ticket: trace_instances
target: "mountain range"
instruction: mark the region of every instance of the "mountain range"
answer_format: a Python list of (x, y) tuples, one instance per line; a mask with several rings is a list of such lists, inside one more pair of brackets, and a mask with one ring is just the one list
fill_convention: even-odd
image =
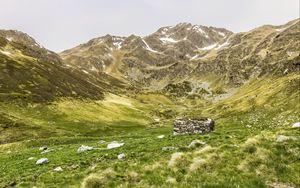
[[(228, 187), (228, 181), (234, 187), (278, 187), (291, 186), (300, 186), (296, 176), (299, 165), (299, 147), (297, 131), (290, 126), (300, 120), (300, 18), (279, 26), (265, 25), (246, 32), (235, 33), (224, 28), (210, 27), (185, 23), (160, 28), (155, 32), (146, 36), (131, 35), (126, 37), (107, 35), (92, 39), (85, 43), (58, 53), (48, 50), (27, 34), (17, 30), (0, 30), (0, 164), (0, 178), (0, 187), (13, 187), (17, 185), (21, 187), (62, 187), (69, 185), (87, 187), (89, 181), (98, 183), (105, 187), (121, 186), (124, 180), (129, 187), (172, 187), (176, 182), (178, 187), (196, 187), (201, 184), (205, 187), (214, 187), (216, 179), (221, 187)], [(216, 122), (215, 131), (207, 135), (172, 136), (173, 122), (177, 117), (210, 117)], [(45, 155), (50, 159), (50, 165), (37, 169), (36, 165), (22, 159), (33, 156), (42, 157), (37, 148), (45, 145), (55, 148)], [(111, 141), (120, 140), (125, 142), (124, 149), (110, 151), (99, 148), (105, 143), (102, 139), (100, 145), (96, 141), (101, 138)], [(75, 149), (84, 144), (90, 144), (99, 149), (84, 155), (76, 155)], [(193, 139), (205, 140), (203, 148), (197, 149), (184, 146)], [(60, 175), (53, 175), (53, 167), (60, 164), (67, 169)], [(129, 159), (115, 161), (116, 152), (124, 152)], [(285, 141), (273, 142), (274, 138), (287, 134)], [(86, 176), (92, 172), (100, 174), (104, 179)], [(283, 160), (290, 164), (285, 167), (281, 166)], [(271, 164), (265, 159), (272, 158)], [(200, 182), (199, 176), (205, 180)], [(21, 172), (19, 168), (26, 169)]]

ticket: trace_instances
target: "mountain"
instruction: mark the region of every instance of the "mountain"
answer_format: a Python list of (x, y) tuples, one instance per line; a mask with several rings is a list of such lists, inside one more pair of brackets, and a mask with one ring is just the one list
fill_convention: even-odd
[[(126, 81), (134, 85), (143, 85), (155, 89), (155, 86), (166, 79), (168, 83), (172, 82), (178, 77), (182, 78), (188, 72), (193, 69), (193, 65), (188, 63), (188, 61), (194, 59), (199, 50), (204, 49), (206, 45), (211, 45), (217, 42), (224, 41), (233, 33), (225, 29), (194, 25), (182, 23), (172, 27), (165, 27), (150, 35), (145, 37), (141, 37), (132, 35), (128, 37), (119, 37), (107, 35), (106, 36), (90, 40), (88, 43), (80, 45), (72, 49), (65, 51), (59, 54), (68, 64), (78, 67), (87, 71), (102, 71), (121, 80)], [(177, 76), (166, 73), (171, 70), (175, 73), (180, 73)]]
[(96, 71), (102, 71), (120, 80), (136, 85), (140, 85), (151, 90), (160, 90), (169, 84), (181, 82), (188, 80), (194, 82), (193, 76), (196, 80), (203, 79), (211, 74), (218, 76), (228, 85), (232, 87), (241, 85), (253, 76), (262, 76), (270, 73), (283, 74), (283, 73), (299, 71), (299, 31), (299, 19), (280, 26), (263, 26), (244, 33), (233, 33), (225, 29), (195, 25), (184, 23), (179, 24), (173, 27), (164, 27), (149, 36), (141, 37), (132, 35), (128, 37), (119, 37), (107, 35), (99, 38), (93, 39), (86, 43), (65, 51), (59, 54), (67, 64), (83, 69), (89, 72)]
[(0, 30), (0, 97), (1, 101), (11, 100), (20, 99), (18, 100), (40, 102), (53, 100), (57, 97), (68, 97), (98, 99), (103, 98), (104, 92), (109, 91), (113, 92), (119, 88), (125, 87), (124, 84), (118, 80), (100, 72), (92, 74), (85, 73), (69, 66), (63, 63), (62, 59), (55, 53), (44, 48), (32, 38), (26, 34), (18, 31), (8, 30)]

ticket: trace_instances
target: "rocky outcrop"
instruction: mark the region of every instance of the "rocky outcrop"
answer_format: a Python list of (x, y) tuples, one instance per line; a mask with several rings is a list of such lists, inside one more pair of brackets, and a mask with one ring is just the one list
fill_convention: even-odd
[(174, 122), (174, 126), (173, 133), (174, 135), (183, 134), (201, 134), (210, 132), (214, 130), (214, 126), (215, 124), (213, 120), (209, 118), (198, 118), (194, 119), (186, 118), (179, 118), (181, 119), (176, 119)]

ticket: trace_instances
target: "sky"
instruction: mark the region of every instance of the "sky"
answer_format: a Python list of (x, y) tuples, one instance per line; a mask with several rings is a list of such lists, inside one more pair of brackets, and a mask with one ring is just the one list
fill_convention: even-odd
[(53, 51), (58, 52), (78, 45), (84, 43), (93, 38), (102, 36), (108, 34), (120, 36), (128, 36), (132, 34), (143, 36), (150, 34), (154, 32), (161, 27), (175, 25), (181, 22), (187, 22), (198, 25), (213, 26), (226, 28), (234, 32), (239, 32), (246, 31), (265, 24), (280, 25), (292, 20), (299, 18), (299, 0), (204, 0), (98, 0), (0, 0), (0, 29), (10, 29), (19, 30), (28, 34), (34, 38), (45, 47)]

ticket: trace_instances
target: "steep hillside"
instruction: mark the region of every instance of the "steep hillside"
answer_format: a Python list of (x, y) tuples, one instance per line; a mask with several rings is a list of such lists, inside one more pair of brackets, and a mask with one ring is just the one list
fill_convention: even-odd
[(103, 73), (96, 73), (92, 74), (83, 72), (63, 64), (61, 59), (57, 54), (46, 49), (41, 46), (33, 39), (26, 34), (18, 31), (7, 30), (0, 30), (0, 100), (3, 101), (19, 99), (21, 101), (34, 101), (36, 102), (51, 101), (58, 97), (70, 97), (81, 98), (100, 99), (104, 97), (104, 92), (109, 91), (113, 92), (124, 86), (121, 82)]

